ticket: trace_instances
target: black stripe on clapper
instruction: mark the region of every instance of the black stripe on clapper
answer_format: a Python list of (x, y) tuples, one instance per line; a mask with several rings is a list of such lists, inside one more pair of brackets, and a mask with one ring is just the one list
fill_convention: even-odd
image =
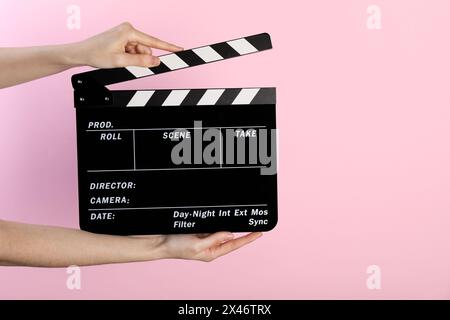
[(190, 66), (194, 66), (198, 65), (205, 64), (205, 61), (204, 61), (196, 54), (191, 50), (185, 50), (187, 51), (183, 51), (175, 53), (178, 57), (182, 59), (186, 64)]
[[(88, 75), (98, 83), (103, 85), (107, 85), (135, 79), (137, 78), (130, 72), (125, 68), (112, 68), (110, 69), (99, 69), (87, 72), (86, 71), (86, 75)], [(78, 74), (83, 76), (83, 73)], [(78, 76), (77, 74), (73, 76)]]
[(261, 88), (254, 98), (251, 102), (250, 104), (254, 105), (257, 104), (261, 105), (268, 104), (275, 104), (276, 98), (276, 92), (275, 88)]
[(193, 106), (197, 105), (198, 101), (199, 101), (206, 91), (206, 89), (191, 89), (190, 91), (183, 101), (182, 100), (181, 106)]
[(149, 100), (146, 104), (146, 106), (162, 106), (162, 105), (172, 90), (155, 90), (155, 91)]
[(127, 105), (133, 97), (137, 91), (131, 90), (116, 90), (112, 91), (109, 91), (112, 93), (113, 97), (113, 107), (123, 107)]
[(210, 47), (212, 48), (225, 59), (236, 57), (241, 55), (231, 47), (228, 43), (224, 42), (223, 43), (219, 43), (211, 45)]
[(242, 89), (238, 88), (236, 89), (232, 88), (234, 89), (226, 89), (218, 100), (217, 99), (216, 105), (230, 105), (235, 99), (239, 93)]
[(162, 61), (159, 66), (155, 67), (149, 68), (154, 74), (158, 74), (168, 72), (172, 70), (166, 66)]
[(265, 33), (261, 34), (255, 35), (252, 36), (246, 37), (244, 38), (249, 42), (259, 51), (267, 50), (272, 48), (272, 46), (269, 34)]

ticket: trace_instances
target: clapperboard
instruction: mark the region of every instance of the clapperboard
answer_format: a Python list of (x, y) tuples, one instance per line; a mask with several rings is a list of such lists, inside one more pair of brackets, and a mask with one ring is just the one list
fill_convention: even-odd
[(189, 233), (269, 231), (277, 224), (277, 202), (275, 88), (268, 87), (147, 90), (108, 90), (107, 85), (263, 51), (272, 48), (270, 36), (265, 33), (160, 56), (160, 65), (152, 68), (134, 67), (92, 70), (72, 76), (76, 114), (79, 194), (79, 216), (81, 229), (93, 232), (124, 235)]

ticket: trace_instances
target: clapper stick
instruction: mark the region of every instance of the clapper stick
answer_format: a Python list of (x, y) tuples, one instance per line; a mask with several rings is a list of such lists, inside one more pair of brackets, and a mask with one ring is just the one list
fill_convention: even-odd
[[(270, 37), (268, 33), (264, 33), (195, 48), (174, 53), (163, 55), (159, 57), (161, 62), (159, 66), (149, 68), (133, 66), (122, 68), (100, 69), (72, 75), (72, 85), (75, 90), (86, 90), (93, 89), (98, 90), (102, 87), (113, 84), (172, 71), (232, 58), (271, 49), (272, 45)], [(109, 91), (105, 87), (104, 94)]]

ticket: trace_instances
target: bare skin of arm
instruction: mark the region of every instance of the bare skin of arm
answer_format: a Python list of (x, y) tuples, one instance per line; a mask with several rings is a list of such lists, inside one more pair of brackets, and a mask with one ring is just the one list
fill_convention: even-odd
[(262, 233), (251, 233), (235, 239), (232, 233), (226, 232), (219, 232), (208, 235), (161, 235), (134, 237), (105, 235), (95, 234), (79, 230), (56, 227), (25, 224), (5, 221), (0, 221), (0, 265), (9, 266), (62, 267), (73, 265), (91, 265), (145, 261), (161, 259), (184, 259), (206, 261), (211, 261), (257, 239)]
[[(73, 265), (91, 265), (145, 261), (161, 259), (184, 259), (210, 261), (237, 249), (259, 238), (262, 233), (250, 233), (237, 239), (230, 232), (218, 232), (213, 234), (191, 235), (163, 235), (132, 237), (95, 234), (79, 230), (48, 226), (31, 225), (0, 220), (0, 265), (11, 266), (62, 267)], [(159, 65), (159, 59), (153, 55), (152, 49), (160, 49), (173, 52), (182, 50), (182, 48), (151, 36), (137, 30), (129, 23), (124, 23), (112, 29), (83, 41), (64, 45), (20, 48), (0, 48), (0, 89), (58, 73), (77, 66), (89, 66), (101, 68), (132, 66), (150, 67)]]

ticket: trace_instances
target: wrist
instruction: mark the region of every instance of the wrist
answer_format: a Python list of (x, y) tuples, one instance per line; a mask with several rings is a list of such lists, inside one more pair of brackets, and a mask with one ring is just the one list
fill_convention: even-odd
[(60, 64), (70, 67), (75, 67), (89, 65), (89, 61), (87, 59), (83, 49), (83, 42), (75, 42), (77, 43), (72, 43), (61, 45), (60, 48), (61, 49), (59, 55), (60, 60)]
[(164, 236), (156, 235), (154, 236), (147, 236), (142, 238), (138, 238), (141, 242), (142, 255), (142, 259), (146, 261), (170, 258), (165, 241)]

